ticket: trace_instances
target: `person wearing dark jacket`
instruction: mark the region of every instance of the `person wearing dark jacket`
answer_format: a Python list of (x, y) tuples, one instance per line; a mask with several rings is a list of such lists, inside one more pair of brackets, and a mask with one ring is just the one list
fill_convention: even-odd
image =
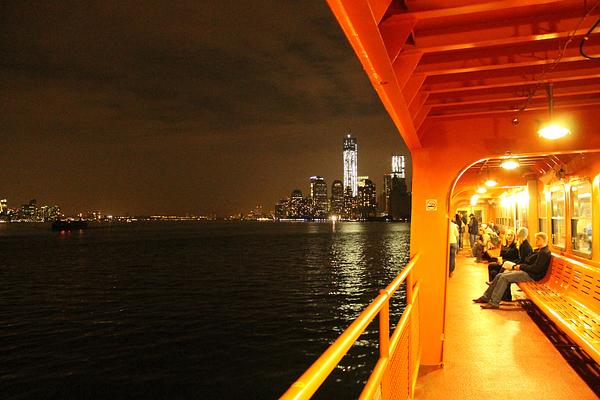
[(501, 299), (508, 285), (512, 283), (532, 281), (533, 280), (537, 281), (541, 279), (545, 276), (550, 264), (551, 257), (551, 253), (547, 245), (548, 238), (546, 233), (542, 232), (535, 233), (536, 250), (527, 257), (524, 262), (517, 264), (506, 262), (503, 265), (506, 271), (497, 275), (482, 296), (473, 300), (476, 303), (482, 303), (481, 307), (485, 309), (499, 309)]
[[(474, 214), (470, 214), (469, 218), (468, 227), (469, 237), (471, 249), (473, 252), (477, 238), (479, 231), (479, 225), (478, 221), (475, 217)], [(473, 253), (474, 258), (475, 254)]]
[(528, 228), (522, 227), (517, 230), (517, 239), (519, 250), (519, 262), (524, 262), (528, 255), (532, 253), (533, 249), (528, 241)]
[(519, 263), (519, 251), (516, 245), (514, 230), (508, 229), (505, 234), (506, 244), (502, 246), (500, 251), (499, 258), (493, 258), (488, 266), (488, 272), (489, 282), (491, 282), (497, 274), (501, 271), (502, 267), (502, 263), (505, 261), (510, 261), (515, 263)]

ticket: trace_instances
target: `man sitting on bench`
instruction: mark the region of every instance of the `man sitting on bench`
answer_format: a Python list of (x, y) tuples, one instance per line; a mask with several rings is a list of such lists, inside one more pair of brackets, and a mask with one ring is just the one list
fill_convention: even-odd
[(503, 294), (510, 283), (524, 282), (533, 280), (537, 281), (541, 279), (545, 276), (550, 264), (551, 253), (547, 245), (548, 238), (546, 233), (542, 232), (535, 233), (535, 242), (536, 250), (527, 257), (523, 263), (516, 264), (509, 262), (505, 262), (502, 266), (506, 271), (497, 275), (494, 279), (491, 284), (482, 296), (473, 300), (476, 303), (481, 303), (482, 309), (498, 309)]

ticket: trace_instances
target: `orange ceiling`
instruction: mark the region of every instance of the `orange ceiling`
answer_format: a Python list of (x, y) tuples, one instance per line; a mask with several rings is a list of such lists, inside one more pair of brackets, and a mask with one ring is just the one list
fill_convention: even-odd
[[(600, 106), (600, 62), (587, 60), (579, 52), (579, 43), (600, 14), (599, 2), (569, 1), (506, 1), (378, 1), (381, 9), (388, 3), (379, 23), (380, 32), (417, 129), (418, 123), (427, 118), (465, 117), (490, 114), (515, 114), (548, 108), (546, 84), (553, 82), (555, 109)], [(585, 47), (587, 54), (600, 54), (600, 33), (592, 33)]]

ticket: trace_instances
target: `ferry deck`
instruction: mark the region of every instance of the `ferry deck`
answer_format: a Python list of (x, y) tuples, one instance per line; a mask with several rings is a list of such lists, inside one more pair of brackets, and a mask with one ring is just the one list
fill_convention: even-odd
[[(283, 395), (283, 399), (309, 399), (369, 325), (378, 322), (380, 356), (359, 398), (364, 399), (591, 399), (600, 397), (600, 164), (600, 29), (600, 0), (326, 0), (381, 101), (409, 149), (412, 163), (411, 261), (342, 334)], [(504, 230), (528, 227), (530, 244), (536, 232), (546, 232), (552, 257), (546, 276), (539, 281), (513, 284), (513, 298), (527, 299), (491, 310), (482, 309), (471, 300), (484, 293), (487, 267), (474, 262), (467, 249), (458, 253), (455, 274), (449, 279), (450, 222), (457, 212), (474, 215), (482, 223), (493, 222)], [(407, 305), (394, 330), (390, 331), (389, 311), (393, 294), (404, 284)], [(559, 352), (561, 346), (572, 349), (587, 375), (578, 373)], [(545, 332), (533, 321), (536, 314), (551, 328)], [(555, 346), (556, 332), (566, 339)]]

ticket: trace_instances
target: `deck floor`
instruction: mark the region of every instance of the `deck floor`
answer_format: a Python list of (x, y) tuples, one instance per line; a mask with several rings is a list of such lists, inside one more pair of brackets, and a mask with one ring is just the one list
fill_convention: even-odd
[(487, 264), (476, 264), (474, 258), (467, 257), (469, 249), (464, 249), (457, 256), (456, 269), (448, 285), (445, 351), (443, 368), (421, 367), (415, 391), (415, 399), (441, 399), (445, 400), (492, 399), (507, 400), (511, 399), (578, 400), (598, 398), (562, 357), (525, 311), (483, 310), (471, 300), (479, 297), (486, 288)]

